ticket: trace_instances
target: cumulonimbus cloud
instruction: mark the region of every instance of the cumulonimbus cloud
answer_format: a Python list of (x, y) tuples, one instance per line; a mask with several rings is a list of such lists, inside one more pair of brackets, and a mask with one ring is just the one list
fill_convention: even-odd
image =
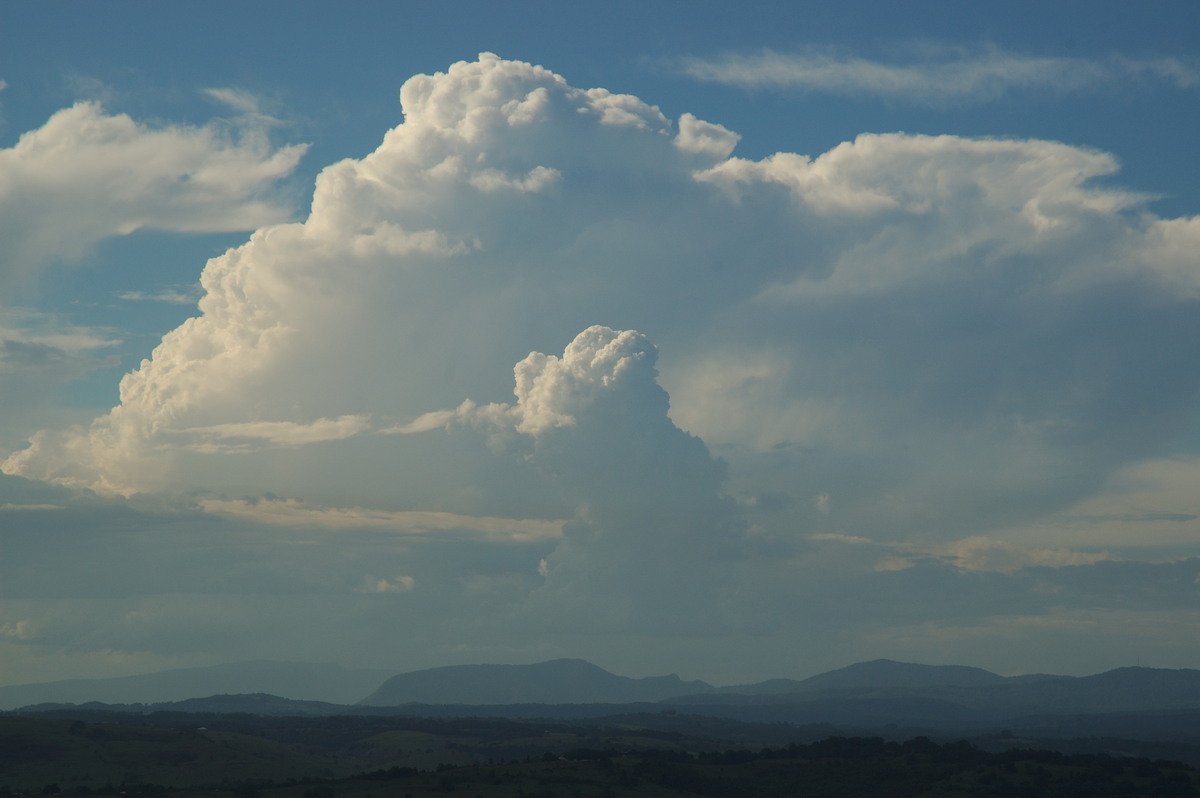
[(527, 608), (541, 624), (566, 630), (714, 631), (721, 627), (721, 599), (741, 550), (742, 517), (735, 503), (723, 494), (725, 468), (698, 439), (678, 428), (668, 417), (669, 398), (657, 381), (657, 349), (641, 333), (595, 325), (579, 333), (559, 356), (533, 352), (514, 366), (516, 404), (493, 405), (466, 412), (464, 421), (533, 439), (527, 457), (575, 506), (575, 517), (562, 527), (563, 538), (540, 565), (544, 584), (530, 596)]
[[(765, 534), (795, 529), (887, 537), (917, 530), (951, 540), (1076, 502), (1116, 468), (1152, 453), (1192, 424), (1200, 369), (1190, 344), (1200, 332), (1197, 220), (1156, 218), (1139, 195), (1097, 181), (1118, 169), (1110, 154), (1048, 141), (867, 133), (815, 157), (783, 152), (756, 161), (735, 157), (736, 133), (686, 114), (676, 121), (637, 97), (576, 88), (546, 69), (485, 54), (442, 73), (411, 78), (400, 92), (404, 118), (369, 156), (332, 163), (318, 176), (310, 215), (302, 222), (264, 227), (204, 268), (199, 314), (165, 336), (150, 358), (122, 380), (120, 405), (85, 428), (44, 430), (2, 465), (7, 473), (127, 494), (183, 485), (202, 490), (355, 491), (354, 501), (536, 518), (538, 501), (556, 518), (566, 501), (450, 422), (510, 405), (515, 361), (547, 378), (550, 361), (522, 361), (531, 352), (553, 352), (596, 324), (639, 333), (659, 354), (660, 416), (722, 454), (729, 464), (729, 490), (742, 493)], [(539, 402), (540, 381), (517, 381), (523, 436), (571, 428), (571, 401)], [(235, 433), (255, 445), (227, 446)]]
[(1009, 52), (992, 46), (973, 48), (923, 48), (918, 57), (903, 63), (877, 61), (814, 48), (790, 54), (767, 50), (751, 54), (730, 53), (714, 58), (687, 58), (678, 63), (679, 72), (697, 80), (755, 89), (788, 89), (840, 95), (862, 96), (928, 105), (987, 101), (1009, 92), (1030, 90), (1057, 94), (1091, 90), (1124, 82), (1151, 79), (1187, 89), (1200, 85), (1200, 65), (1176, 58), (1138, 59), (1119, 57), (1097, 60), (1083, 58), (1034, 56)]

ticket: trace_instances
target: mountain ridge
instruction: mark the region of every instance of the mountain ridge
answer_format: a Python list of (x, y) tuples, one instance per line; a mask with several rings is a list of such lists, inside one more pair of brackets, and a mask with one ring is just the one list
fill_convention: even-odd
[[(263, 661), (167, 671), (114, 679), (75, 680), (0, 687), (0, 710), (39, 705), (121, 704), (142, 712), (174, 702), (173, 710), (191, 711), (190, 706), (227, 706), (227, 710), (262, 714), (386, 710), (399, 707), (439, 707), (441, 712), (475, 711), (491, 715), (508, 708), (526, 714), (554, 704), (569, 714), (570, 706), (633, 705), (676, 707), (681, 711), (735, 718), (806, 723), (840, 718), (843, 722), (992, 723), (1006, 718), (1089, 713), (1148, 712), (1200, 709), (1200, 670), (1127, 667), (1081, 677), (1034, 674), (1007, 677), (967, 666), (917, 664), (881, 659), (858, 663), (801, 680), (775, 679), (744, 685), (716, 687), (700, 680), (683, 680), (676, 674), (638, 678), (619, 676), (582, 659), (560, 659), (526, 665), (453, 665), (394, 674), (384, 671), (352, 671), (336, 665)], [(250, 700), (238, 697), (256, 694), (273, 697)], [(322, 706), (302, 706), (304, 702), (320, 702)]]
[(144, 674), (107, 678), (73, 679), (5, 686), (0, 686), (0, 710), (37, 704), (56, 703), (80, 704), (90, 702), (121, 704), (173, 702), (219, 694), (269, 693), (296, 700), (310, 700), (341, 704), (353, 704), (395, 672), (385, 670), (349, 669), (333, 663), (301, 663), (266, 660), (249, 661), (188, 668), (171, 669)]
[(386, 681), (373, 693), (357, 703), (363, 706), (394, 706), (407, 703), (443, 704), (507, 704), (538, 703), (543, 704), (630, 703), (661, 700), (684, 693), (706, 693), (716, 689), (702, 681), (684, 681), (674, 674), (636, 679), (613, 674), (585, 660), (564, 658), (528, 665), (458, 665), (419, 670), (396, 675)]

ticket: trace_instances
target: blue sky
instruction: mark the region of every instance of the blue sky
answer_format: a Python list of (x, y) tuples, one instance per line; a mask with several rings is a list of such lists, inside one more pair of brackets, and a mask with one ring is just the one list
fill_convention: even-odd
[(749, 11), (724, 4), (212, 3), (203, 6), (19, 2), (0, 11), (0, 683), (13, 683), (269, 657), (395, 668), (579, 656), (630, 676), (669, 672), (720, 683), (808, 674), (876, 656), (1022, 672), (1089, 673), (1132, 662), (1190, 668), (1200, 661), (1199, 413), (1200, 176), (1193, 148), (1200, 117), (1200, 11), (1191, 3), (760, 3)]

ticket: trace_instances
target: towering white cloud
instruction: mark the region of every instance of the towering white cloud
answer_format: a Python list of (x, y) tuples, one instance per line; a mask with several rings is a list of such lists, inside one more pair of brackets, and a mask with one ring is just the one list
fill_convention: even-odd
[[(1149, 454), (1192, 424), (1200, 370), (1190, 345), (1199, 331), (1196, 219), (1157, 219), (1137, 195), (1102, 182), (1118, 168), (1113, 156), (1054, 142), (867, 134), (816, 157), (783, 152), (758, 161), (731, 157), (737, 134), (686, 114), (676, 123), (636, 97), (575, 88), (547, 69), (486, 55), (439, 74), (413, 77), (402, 88), (403, 119), (366, 158), (336, 162), (320, 174), (306, 221), (262, 228), (242, 246), (206, 264), (199, 316), (178, 327), (121, 386), (121, 404), (86, 429), (45, 430), (3, 464), (7, 473), (124, 493), (172, 487), (313, 496), (350, 492), (354, 505), (552, 518), (586, 503), (601, 530), (621, 525), (606, 497), (638, 496), (637, 472), (674, 513), (688, 496), (715, 513), (721, 488), (701, 439), (730, 462), (729, 489), (742, 497), (760, 534), (791, 540), (799, 530), (883, 537), (913, 533), (952, 539), (1077, 501), (1116, 467)], [(561, 357), (522, 361), (510, 433), (548, 448), (533, 453), (578, 479), (546, 487), (544, 471), (512, 464), (462, 429), (439, 432), (446, 421), (506, 401), (511, 365), (530, 351), (553, 351), (587, 329)], [(691, 465), (668, 490), (651, 446)], [(648, 339), (660, 348), (661, 386), (647, 378)], [(640, 331), (605, 339), (593, 325)], [(594, 457), (576, 463), (568, 455), (591, 447)], [(649, 496), (627, 504), (650, 513)]]
[(540, 566), (546, 583), (531, 595), (529, 608), (539, 623), (566, 630), (714, 631), (721, 627), (721, 601), (733, 565), (740, 555), (740, 516), (733, 502), (721, 494), (725, 477), (724, 465), (713, 459), (701, 441), (676, 427), (668, 416), (668, 396), (657, 383), (656, 348), (640, 333), (593, 326), (577, 335), (560, 357), (533, 352), (515, 367), (516, 406), (489, 406), (474, 413), (485, 426), (509, 427), (532, 440), (531, 461), (575, 506), (575, 518), (563, 528), (563, 539)]

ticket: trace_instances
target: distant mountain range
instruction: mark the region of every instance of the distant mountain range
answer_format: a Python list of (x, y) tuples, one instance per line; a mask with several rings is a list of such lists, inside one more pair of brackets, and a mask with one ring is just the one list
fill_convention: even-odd
[(1112, 716), (1120, 714), (1148, 713), (1161, 714), (1200, 711), (1200, 670), (1127, 667), (1085, 677), (1034, 675), (1004, 677), (979, 669), (954, 666), (926, 666), (880, 660), (859, 664), (794, 683), (791, 690), (782, 691), (776, 683), (769, 694), (759, 685), (682, 696), (663, 701), (690, 713), (756, 722), (833, 723), (860, 727), (879, 727), (891, 724), (942, 729), (995, 727), (1007, 724), (1036, 725), (1067, 716)]
[(98, 679), (78, 679), (0, 687), (0, 710), (44, 703), (80, 703), (95, 702), (119, 704), (174, 702), (220, 694), (267, 693), (292, 699), (321, 701), (339, 704), (354, 704), (378, 686), (395, 671), (347, 669), (335, 664), (254, 661), (202, 667), (169, 670), (134, 676)]
[(347, 670), (337, 666), (263, 662), (171, 671), (121, 679), (79, 680), (0, 688), (0, 707), (96, 703), (95, 707), (121, 705), (121, 711), (234, 712), (264, 715), (397, 714), (566, 718), (599, 717), (627, 712), (675, 713), (761, 723), (831, 724), (862, 729), (896, 725), (913, 729), (1057, 728), (1128, 727), (1183, 728), (1200, 716), (1200, 670), (1123, 668), (1087, 677), (1040, 675), (1005, 677), (980, 669), (960, 666), (934, 666), (879, 660), (861, 663), (802, 680), (776, 679), (749, 685), (718, 687), (672, 675), (637, 679), (615, 675), (581, 659), (561, 659), (530, 665), (479, 665), (433, 668), (387, 677), (386, 673)]
[[(860, 663), (803, 680), (775, 679), (746, 685), (715, 687), (703, 681), (685, 681), (674, 675), (636, 679), (617, 676), (581, 659), (559, 659), (531, 665), (489, 665), (449, 666), (405, 673), (390, 678), (374, 693), (358, 703), (368, 706), (392, 706), (409, 703), (486, 705), (528, 703), (561, 704), (651, 702), (675, 700), (701, 701), (710, 696), (766, 696), (768, 701), (788, 695), (824, 690), (850, 689), (975, 687), (1008, 683), (1008, 679), (982, 669), (963, 666), (933, 666), (881, 660)], [(1015, 677), (1019, 679), (1068, 678), (1069, 677)]]

